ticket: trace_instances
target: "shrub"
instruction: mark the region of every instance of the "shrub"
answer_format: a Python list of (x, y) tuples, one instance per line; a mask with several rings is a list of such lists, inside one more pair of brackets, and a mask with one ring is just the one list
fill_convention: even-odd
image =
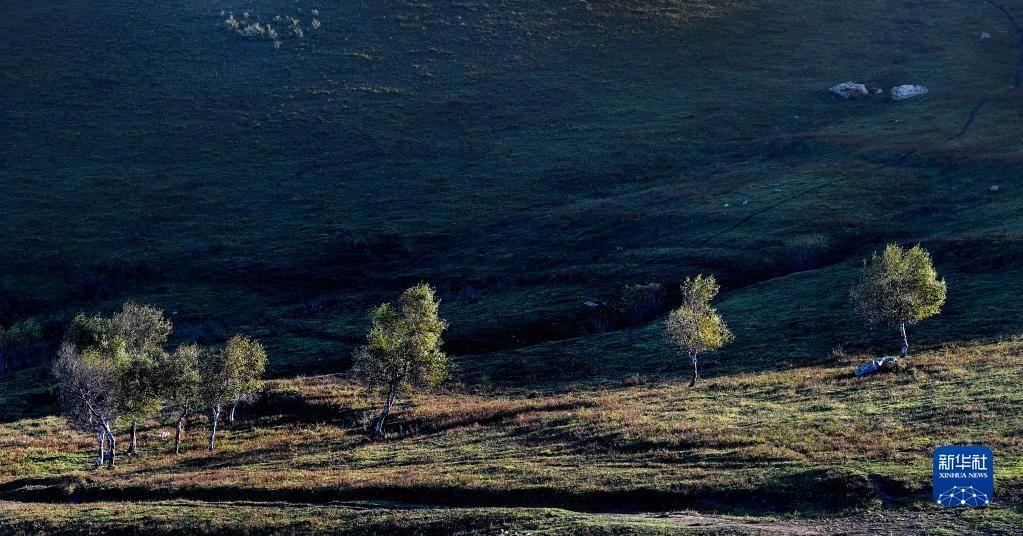
[(667, 295), (665, 287), (659, 283), (627, 285), (612, 297), (611, 304), (622, 327), (636, 325), (653, 319), (663, 313), (667, 306)]

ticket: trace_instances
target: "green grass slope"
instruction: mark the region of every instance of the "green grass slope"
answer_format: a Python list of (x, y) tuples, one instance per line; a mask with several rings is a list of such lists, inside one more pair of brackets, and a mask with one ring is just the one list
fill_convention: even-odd
[[(263, 400), (224, 433), (216, 455), (202, 450), (203, 423), (193, 424), (183, 456), (170, 455), (171, 428), (151, 421), (142, 430), (143, 452), (112, 469), (90, 470), (92, 438), (69, 429), (54, 413), (51, 380), (44, 367), (17, 371), (0, 388), (0, 501), (0, 526), (8, 532), (178, 531), (225, 532), (240, 523), (252, 533), (370, 533), (398, 527), (417, 533), (494, 532), (621, 534), (782, 532), (977, 531), (1008, 533), (1019, 527), (1023, 477), (1020, 406), (1023, 231), (1019, 176), (1021, 90), (1012, 87), (1021, 49), (1005, 13), (1023, 20), (1023, 7), (975, 1), (651, 0), (405, 2), (137, 1), (10, 3), (0, 6), (0, 93), (0, 207), (6, 240), (0, 240), (0, 323), (37, 314), (54, 337), (74, 311), (110, 309), (129, 297), (171, 310), (178, 340), (217, 341), (240, 330), (267, 342), (275, 379)], [(379, 403), (344, 374), (367, 326), (366, 309), (422, 279), (440, 288), (456, 374), (441, 391), (401, 402), (386, 441), (368, 441), (365, 423)], [(676, 282), (698, 271), (715, 273), (726, 286), (718, 307), (737, 336), (734, 345), (703, 359), (706, 382), (692, 391), (680, 379), (686, 366), (664, 348), (657, 322), (584, 337), (582, 300), (606, 298), (626, 283)], [(950, 288), (944, 314), (910, 329), (911, 357), (894, 373), (856, 380), (850, 371), (870, 356), (897, 350), (894, 333), (863, 327), (848, 306), (848, 289), (863, 258), (888, 241), (925, 244)], [(984, 443), (998, 455), (997, 508), (958, 515), (928, 505), (931, 449), (947, 443)], [(901, 103), (878, 97), (842, 102), (825, 89), (848, 79), (883, 88), (910, 82), (929, 86), (929, 95)], [(223, 20), (247, 14), (286, 32), (275, 16), (300, 18), (305, 36), (286, 35), (279, 46), (225, 29)], [(719, 517), (656, 519), (606, 514), (688, 510)]]
[[(978, 257), (994, 256), (992, 239), (1012, 245), (1020, 235), (1017, 125), (1020, 93), (1010, 87), (1018, 51), (1004, 14), (982, 2), (877, 2), (835, 6), (832, 2), (638, 0), (632, 1), (411, 3), (396, 1), (320, 6), (302, 2), (107, 2), (9, 4), (0, 11), (0, 31), (17, 37), (0, 45), (7, 105), (0, 119), (8, 138), (0, 149), (6, 239), (0, 255), (5, 315), (36, 313), (66, 315), (80, 308), (109, 308), (131, 296), (176, 311), (182, 340), (242, 329), (258, 333), (275, 345), (278, 370), (343, 370), (365, 324), (364, 311), (414, 280), (428, 280), (446, 292), (452, 346), (463, 354), (576, 337), (580, 302), (634, 282), (674, 282), (695, 271), (715, 271), (730, 289), (860, 256), (887, 240), (969, 239)], [(275, 16), (296, 16), (309, 31), (274, 48), (269, 41), (242, 37), (223, 28), (224, 12), (272, 23)], [(886, 88), (899, 83), (926, 83), (929, 96), (897, 104), (878, 98), (841, 103), (824, 90), (849, 78)], [(985, 103), (963, 135), (957, 136), (979, 102)], [(952, 256), (958, 244), (951, 242), (934, 254)], [(322, 27), (311, 30), (314, 8)]]
[(57, 418), (22, 419), (2, 426), (4, 443), (0, 499), (28, 501), (164, 500), (168, 499), (282, 501), (321, 503), (342, 500), (383, 500), (453, 506), (558, 507), (592, 511), (667, 511), (683, 509), (761, 514), (776, 513), (813, 517), (894, 508), (930, 512), (931, 458), (935, 445), (969, 443), (988, 444), (997, 454), (997, 492), (999, 505), (1015, 505), (1023, 494), (1023, 451), (1018, 388), (1023, 342), (1007, 342), (920, 352), (892, 373), (859, 380), (850, 370), (863, 356), (842, 357), (827, 365), (714, 377), (694, 391), (668, 375), (614, 383), (565, 385), (547, 389), (455, 387), (433, 395), (418, 395), (398, 408), (386, 441), (368, 441), (366, 427), (378, 401), (340, 377), (328, 376), (275, 382), (263, 404), (247, 410), (243, 423), (224, 431), (217, 454), (205, 453), (202, 423), (191, 427), (183, 456), (171, 455), (172, 428), (154, 422), (142, 429), (143, 455), (124, 458), (116, 469), (91, 470), (91, 437), (70, 430)]

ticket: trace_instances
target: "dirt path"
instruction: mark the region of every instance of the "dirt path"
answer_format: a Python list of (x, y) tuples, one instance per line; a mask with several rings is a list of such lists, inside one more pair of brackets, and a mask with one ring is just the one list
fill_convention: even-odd
[[(1011, 28), (1016, 35), (1018, 40), (1017, 47), (1019, 50), (1019, 58), (1012, 77), (1013, 84), (1013, 88), (1018, 89), (1021, 87), (1021, 78), (1023, 78), (1023, 29), (1012, 14), (1003, 6), (994, 0), (983, 0), (987, 3), (995, 8), (1003, 14), (1007, 20)], [(951, 138), (953, 140), (961, 137), (966, 134), (972, 125), (980, 111), (985, 107), (990, 98), (984, 98), (978, 102), (969, 115), (960, 132)]]
[(1018, 45), (1020, 56), (1015, 70), (1013, 74), (1013, 87), (1018, 89), (1021, 85), (1021, 78), (1023, 78), (1023, 29), (1012, 14), (1004, 7), (994, 0), (984, 0), (1002, 13), (1006, 18), (1011, 28), (1017, 36), (1019, 41)]
[(965, 520), (961, 510), (953, 509), (923, 511), (893, 510), (843, 517), (799, 520), (765, 519), (703, 515), (695, 513), (651, 514), (595, 514), (608, 520), (635, 521), (654, 521), (675, 524), (681, 529), (704, 529), (711, 531), (719, 530), (731, 533), (758, 535), (790, 535), (799, 536), (822, 535), (863, 536), (889, 535), (894, 536), (922, 536), (942, 532), (957, 534), (972, 534), (977, 533), (1001, 535), (1020, 534), (1020, 527), (999, 524), (973, 523)]
[[(777, 209), (791, 201), (809, 195), (845, 179), (841, 178), (808, 188), (760, 210), (755, 211), (728, 227), (698, 242), (695, 247), (699, 248), (707, 245), (711, 242), (745, 225), (758, 216)], [(1007, 20), (1011, 28), (1018, 38), (1019, 59), (1012, 78), (1014, 88), (1019, 89), (1023, 80), (1023, 27), (1007, 9), (994, 0), (983, 0), (1001, 12)], [(990, 99), (984, 98), (977, 103), (970, 113), (964, 125), (950, 140), (960, 138), (968, 132), (980, 112), (987, 104)], [(867, 171), (872, 173), (888, 167), (900, 166), (909, 157), (916, 153), (918, 149), (913, 149), (901, 155), (892, 163), (880, 165)]]
[[(937, 533), (961, 534), (1020, 535), (1020, 526), (1012, 524), (1014, 520), (1006, 517), (1007, 505), (985, 509), (986, 516), (964, 516), (961, 509), (899, 510), (887, 510), (846, 516), (799, 519), (790, 519), (770, 517), (749, 517), (703, 514), (690, 511), (667, 513), (646, 512), (642, 513), (624, 513), (565, 511), (571, 514), (570, 522), (583, 522), (587, 526), (603, 521), (627, 526), (631, 523), (656, 523), (674, 533), (671, 527), (677, 528), (679, 534), (698, 533), (728, 534), (812, 536), (819, 535), (868, 536), (886, 535), (897, 536), (923, 536)], [(324, 503), (304, 503), (273, 501), (210, 501), (164, 500), (132, 503), (154, 508), (176, 508), (200, 505), (205, 508), (252, 509), (262, 511), (266, 509), (295, 510), (338, 510), (386, 511), (445, 510), (450, 508), (431, 504), (381, 501), (335, 501)], [(70, 507), (81, 507), (124, 504), (119, 502), (97, 501)], [(540, 511), (536, 508), (497, 507), (506, 510)], [(0, 506), (32, 503), (0, 500)], [(66, 509), (68, 505), (54, 505)], [(459, 511), (472, 508), (460, 507)]]
[(738, 531), (753, 534), (765, 534), (796, 535), (803, 536), (829, 534), (811, 523), (780, 520), (762, 520), (680, 513), (670, 514), (596, 514), (596, 516), (610, 520), (632, 521), (645, 520), (671, 523), (686, 528), (726, 529), (730, 531)]
[[(728, 227), (705, 238), (696, 244), (694, 248), (701, 248), (731, 232), (744, 226), (758, 216), (778, 209), (790, 202), (797, 199), (808, 196), (823, 189), (844, 181), (848, 181), (848, 177), (840, 176), (841, 177), (802, 190), (764, 208), (755, 211)], [(914, 148), (901, 154), (894, 161), (878, 165), (859, 173), (865, 176), (871, 175), (883, 169), (901, 166), (910, 157), (917, 153), (918, 149)]]
[(951, 138), (953, 140), (961, 137), (967, 133), (974, 122), (979, 113), (989, 101), (989, 98), (985, 98), (980, 100), (971, 111), (966, 121), (959, 132)]

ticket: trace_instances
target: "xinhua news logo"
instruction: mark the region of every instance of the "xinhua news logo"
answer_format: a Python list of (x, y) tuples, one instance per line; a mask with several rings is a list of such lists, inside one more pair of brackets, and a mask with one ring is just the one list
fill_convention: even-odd
[(933, 498), (936, 503), (946, 507), (981, 507), (989, 505), (994, 500), (994, 460), (992, 451), (988, 447), (978, 446), (945, 446), (935, 450), (933, 462)]

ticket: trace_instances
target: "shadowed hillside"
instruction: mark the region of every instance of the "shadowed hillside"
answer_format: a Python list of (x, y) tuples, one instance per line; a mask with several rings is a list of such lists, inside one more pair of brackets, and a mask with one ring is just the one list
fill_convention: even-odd
[[(55, 414), (56, 391), (46, 362), (2, 377), (0, 499), (31, 502), (99, 501), (81, 521), (57, 516), (44, 504), (1, 505), (0, 526), (23, 533), (137, 529), (113, 519), (126, 509), (170, 532), (182, 524), (223, 533), (219, 501), (252, 501), (250, 532), (331, 532), (366, 522), (365, 534), (396, 526), (434, 533), (517, 531), (594, 534), (730, 533), (811, 531), (866, 533), (894, 529), (869, 517), (879, 510), (922, 532), (936, 527), (1008, 533), (1019, 524), (1020, 448), (1016, 415), (1023, 249), (1020, 120), (1023, 4), (977, 0), (838, 3), (819, 0), (559, 0), (311, 2), (310, 0), (14, 2), (1, 6), (0, 209), (6, 240), (0, 240), (0, 325), (35, 316), (54, 348), (77, 311), (109, 313), (130, 299), (166, 309), (176, 328), (171, 342), (219, 343), (241, 331), (266, 342), (273, 383), (212, 456), (202, 450), (203, 421), (186, 431), (187, 454), (173, 458), (166, 422), (143, 423), (144, 452), (111, 471), (88, 469), (95, 438), (72, 431)], [(376, 404), (348, 374), (353, 349), (365, 340), (369, 309), (421, 280), (437, 287), (455, 372), (442, 390), (400, 403), (384, 442), (366, 438)], [(897, 352), (896, 332), (869, 328), (852, 312), (848, 294), (864, 258), (889, 242), (926, 246), (949, 289), (943, 314), (910, 328), (911, 360), (891, 374), (855, 380), (850, 371), (871, 356)], [(678, 298), (678, 282), (699, 272), (714, 274), (724, 287), (716, 305), (736, 336), (734, 344), (701, 360), (707, 383), (695, 392), (683, 386), (687, 367), (663, 342), (661, 316)], [(939, 442), (987, 443), (999, 453), (998, 508), (953, 518), (926, 506), (931, 448)], [(601, 316), (626, 285), (664, 283), (665, 299), (630, 321)], [(848, 79), (884, 93), (845, 101), (827, 89)], [(925, 84), (927, 95), (893, 102), (890, 87)], [(670, 520), (633, 513), (687, 510)], [(954, 413), (957, 389), (973, 397)]]
[[(4, 43), (9, 105), (0, 120), (9, 135), (3, 150), (7, 230), (3, 285), (13, 307), (36, 313), (112, 306), (127, 297), (143, 298), (178, 313), (180, 321), (261, 330), (292, 363), (339, 369), (363, 325), (363, 311), (411, 281), (427, 279), (447, 293), (454, 349), (472, 353), (576, 336), (582, 298), (605, 297), (624, 284), (652, 281), (672, 283), (697, 270), (714, 271), (729, 289), (857, 257), (886, 241), (997, 235), (1001, 241), (1015, 240), (1016, 98), (1010, 84), (1018, 50), (1003, 14), (991, 7), (960, 2), (889, 3), (821, 8), (795, 2), (639, 2), (539, 3), (525, 1), (450, 5), (382, 2), (333, 6), (180, 2), (8, 5), (4, 31), (24, 37)], [(279, 14), (305, 20), (304, 38), (286, 37), (279, 48), (224, 28), (222, 12), (270, 21)], [(918, 81), (933, 88), (923, 99), (892, 104), (881, 97), (841, 103), (823, 89), (848, 78), (882, 87)], [(976, 104), (984, 100), (968, 131), (957, 136)], [(321, 28), (310, 29), (314, 8)]]

